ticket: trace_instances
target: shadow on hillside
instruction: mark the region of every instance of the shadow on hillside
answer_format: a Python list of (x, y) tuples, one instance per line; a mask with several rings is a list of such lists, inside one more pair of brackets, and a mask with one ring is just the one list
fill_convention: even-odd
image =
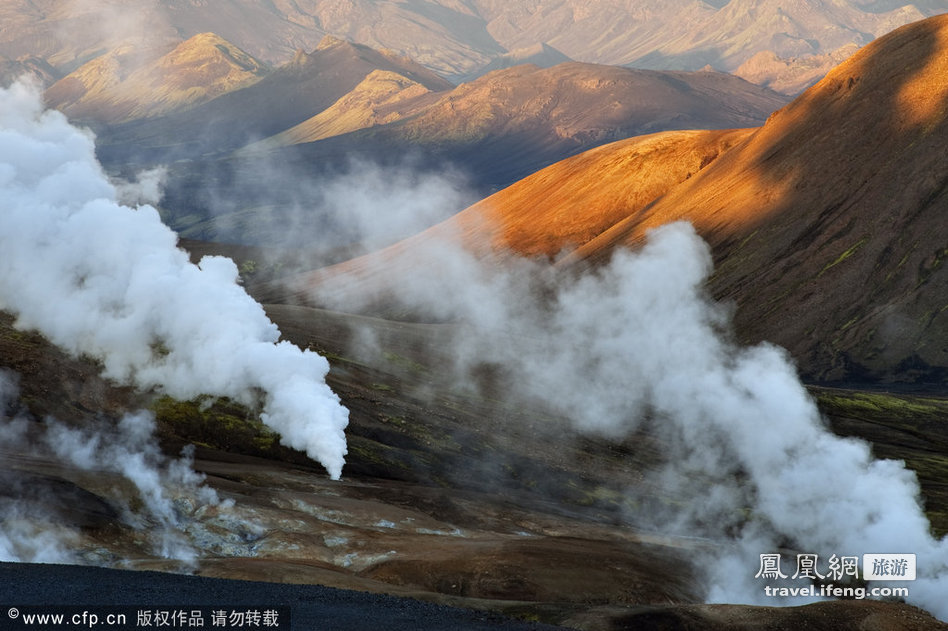
[(595, 262), (615, 245), (640, 241), (647, 229), (677, 219), (690, 219), (712, 246), (717, 268), (710, 287), (715, 297), (737, 302), (736, 325), (744, 342), (772, 341), (788, 349), (808, 378), (821, 381), (902, 382), (939, 387), (948, 372), (948, 317), (943, 300), (948, 288), (944, 234), (948, 233), (948, 86), (948, 17), (941, 16), (905, 27), (871, 44), (771, 118), (742, 146), (733, 149), (702, 172), (608, 234), (587, 253)]

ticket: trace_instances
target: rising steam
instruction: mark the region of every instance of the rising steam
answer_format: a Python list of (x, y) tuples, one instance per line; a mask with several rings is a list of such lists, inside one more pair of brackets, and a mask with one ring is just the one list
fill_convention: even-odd
[[(157, 556), (190, 564), (197, 560), (200, 553), (188, 535), (198, 527), (193, 516), (198, 510), (212, 508), (219, 513), (233, 508), (233, 501), (220, 499), (214, 490), (204, 485), (204, 477), (193, 470), (190, 451), (186, 450), (178, 460), (170, 459), (162, 453), (154, 436), (155, 420), (147, 411), (126, 415), (114, 424), (104, 419), (81, 428), (70, 427), (52, 418), (38, 422), (22, 412), (4, 413), (5, 408), (15, 409), (18, 392), (15, 374), (0, 370), (0, 457), (15, 456), (11, 463), (27, 461), (66, 463), (78, 471), (94, 472), (98, 478), (124, 481), (125, 491), (114, 485), (109, 491), (109, 502), (121, 511), (113, 517), (144, 535)], [(2, 473), (5, 489), (0, 506), (0, 561), (52, 563), (80, 563), (98, 559), (85, 557), (81, 551), (82, 532), (72, 525), (69, 513), (83, 506), (90, 499), (66, 499), (50, 500), (50, 492), (13, 465)]]
[(874, 460), (866, 442), (832, 435), (800, 380), (786, 352), (767, 343), (744, 349), (731, 340), (728, 309), (707, 297), (705, 283), (712, 269), (710, 250), (688, 223), (675, 223), (653, 231), (639, 252), (618, 251), (609, 264), (579, 277), (549, 279), (549, 268), (514, 257), (501, 267), (480, 260), (453, 243), (431, 242), (375, 266), (370, 261), (358, 269), (374, 269), (375, 275), (348, 276), (343, 266), (316, 291), (315, 299), (338, 308), (362, 309), (388, 289), (388, 299), (429, 316), (460, 319), (474, 326), (478, 335), (458, 336), (453, 351), (463, 378), (479, 363), (505, 366), (514, 395), (552, 407), (585, 431), (624, 436), (646, 423), (662, 443), (668, 464), (654, 475), (656, 484), (674, 509), (662, 514), (628, 516), (633, 523), (718, 540), (718, 552), (700, 564), (709, 577), (709, 600), (777, 604), (763, 599), (763, 584), (753, 582), (760, 555), (789, 543), (826, 561), (832, 555), (909, 552), (918, 554), (920, 579), (911, 585), (912, 601), (948, 619), (948, 543), (934, 540), (919, 501), (918, 481), (902, 462)]
[(117, 192), (96, 161), (92, 135), (70, 125), (61, 113), (43, 110), (38, 91), (21, 81), (0, 93), (0, 284), (0, 308), (15, 314), (17, 327), (36, 330), (70, 353), (89, 355), (101, 361), (106, 377), (185, 399), (204, 394), (227, 396), (252, 405), (262, 396), (264, 422), (281, 434), (283, 444), (303, 451), (323, 465), (334, 479), (340, 476), (346, 452), (345, 431), (349, 414), (324, 381), (329, 364), (319, 355), (279, 340), (279, 331), (237, 283), (237, 268), (228, 258), (206, 257), (197, 265), (190, 264), (187, 254), (176, 247), (176, 235), (161, 223), (157, 211), (150, 206), (126, 207), (116, 201)]

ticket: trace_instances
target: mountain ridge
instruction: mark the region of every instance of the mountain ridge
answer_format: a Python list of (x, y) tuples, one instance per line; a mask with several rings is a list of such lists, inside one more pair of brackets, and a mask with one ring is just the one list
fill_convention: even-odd
[[(0, 20), (12, 26), (0, 39), (0, 54), (12, 58), (28, 55), (45, 59), (64, 75), (106, 50), (131, 42), (164, 46), (206, 31), (215, 32), (255, 57), (275, 66), (289, 61), (297, 49), (312, 50), (325, 34), (347, 39), (372, 47), (395, 50), (451, 78), (469, 77), (514, 50), (545, 44), (578, 61), (659, 69), (695, 70), (710, 64), (719, 70), (733, 71), (755, 54), (765, 50), (783, 58), (829, 54), (851, 44), (859, 46), (898, 26), (948, 9), (941, 1), (910, 4), (899, 2), (875, 3), (869, 6), (855, 0), (840, 0), (830, 3), (781, 3), (777, 0), (733, 0), (727, 3), (684, 0), (674, 2), (539, 0), (530, 8), (496, 0), (461, 2), (422, 1), (412, 4), (384, 1), (262, 3), (251, 0), (222, 0), (212, 9), (204, 3), (161, 0), (145, 9), (128, 0), (116, 0), (106, 5), (35, 0), (27, 6), (14, 0), (0, 1)], [(132, 29), (135, 35), (117, 34)]]

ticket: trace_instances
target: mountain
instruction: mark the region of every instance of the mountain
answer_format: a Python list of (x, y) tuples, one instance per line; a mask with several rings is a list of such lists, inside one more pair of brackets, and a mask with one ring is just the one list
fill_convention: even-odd
[(391, 49), (412, 56), (433, 69), (449, 74), (459, 74), (487, 63), (493, 55), (505, 52), (486, 32), (484, 20), (463, 3), (445, 3), (430, 0), (415, 4), (361, 0), (350, 2), (261, 2), (257, 0), (224, 0), (213, 4), (198, 0), (160, 0), (144, 6), (133, 0), (114, 0), (109, 3), (5, 0), (0, 3), (0, 19), (6, 27), (0, 34), (0, 54), (13, 58), (29, 54), (46, 60), (65, 74), (106, 51), (130, 44), (141, 47), (166, 47), (203, 32), (215, 32), (255, 57), (275, 66), (291, 61), (297, 49), (311, 50), (327, 35), (350, 39), (371, 47)]
[[(617, 247), (637, 246), (648, 229), (679, 219), (691, 221), (712, 247), (717, 267), (710, 287), (715, 297), (735, 301), (737, 330), (746, 341), (770, 340), (788, 349), (808, 378), (829, 381), (939, 383), (948, 368), (948, 323), (944, 300), (948, 286), (945, 242), (948, 195), (948, 113), (948, 18), (947, 14), (909, 25), (871, 43), (755, 130), (713, 134), (667, 134), (610, 145), (551, 167), (488, 199), (429, 232), (463, 234), (483, 251), (495, 246), (549, 255), (568, 243), (577, 249), (558, 263), (561, 267), (594, 265), (606, 260)], [(390, 248), (381, 259), (387, 266), (417, 246), (412, 239)], [(369, 279), (374, 275), (372, 258), (342, 264)], [(648, 149), (656, 160), (637, 160), (635, 155)], [(538, 211), (536, 200), (552, 200)], [(470, 228), (489, 221), (490, 228)]]
[(782, 104), (783, 98), (729, 75), (714, 72), (666, 73), (576, 62), (569, 62), (546, 69), (528, 65), (495, 72), (459, 87), (417, 116), (392, 128), (392, 133), (421, 142), (483, 139), (488, 135), (530, 135), (541, 131), (550, 138), (545, 142), (570, 141), (577, 145), (663, 129), (714, 128), (750, 125)]
[(690, 181), (674, 189), (639, 216), (626, 219), (582, 248), (578, 256), (595, 256), (619, 243), (634, 243), (648, 227), (681, 218), (692, 220), (713, 246), (719, 263), (712, 285), (715, 295), (736, 299), (738, 327), (748, 339), (769, 339), (788, 348), (806, 372), (818, 379), (899, 379), (925, 381), (939, 380), (948, 366), (948, 317), (943, 306), (948, 274), (944, 266), (948, 173), (948, 118), (944, 106), (948, 93), (948, 14), (903, 27), (867, 46), (784, 109), (774, 114), (763, 128)]
[(894, 28), (923, 18), (927, 15), (911, 4), (888, 10), (868, 10), (858, 2), (786, 3), (779, 0), (732, 0), (682, 36), (669, 38), (649, 52), (639, 55), (634, 48), (629, 63), (656, 68), (688, 68), (705, 62), (722, 69), (733, 70), (757, 52), (769, 51), (781, 57), (796, 57), (829, 53), (850, 44), (863, 45)]
[[(570, 62), (543, 69), (529, 63), (494, 72), (420, 101), (414, 98), (426, 93), (405, 78), (392, 75), (370, 75), (364, 83), (312, 119), (270, 140), (269, 145), (308, 143), (329, 137), (324, 128), (331, 121), (339, 121), (340, 128), (373, 128), (368, 137), (375, 142), (409, 142), (421, 146), (477, 143), (491, 138), (516, 137), (527, 142), (521, 153), (533, 152), (537, 163), (544, 161), (543, 151), (554, 145), (569, 145), (577, 149), (613, 139), (664, 129), (740, 127), (761, 122), (786, 99), (733, 76), (714, 72), (661, 72)], [(359, 126), (341, 121), (364, 120)]]
[(755, 54), (766, 50), (782, 58), (826, 55), (852, 44), (859, 46), (898, 26), (948, 9), (943, 0), (920, 2), (842, 0), (798, 3), (775, 0), (733, 0), (729, 1), (675, 0), (671, 2), (632, 0), (539, 0), (528, 5), (497, 0), (422, 0), (415, 2), (356, 0), (269, 2), (254, 0), (223, 0), (212, 4), (195, 0), (160, 0), (144, 6), (131, 0), (114, 0), (110, 3), (3, 0), (0, 4), (0, 19), (6, 27), (0, 34), (0, 54), (13, 59), (26, 55), (44, 59), (64, 75), (104, 52), (129, 44), (141, 47), (166, 48), (202, 32), (215, 32), (256, 58), (275, 66), (288, 62), (298, 49), (311, 50), (327, 34), (375, 48), (392, 49), (448, 77), (467, 77), (507, 54), (543, 43), (578, 61), (659, 69), (695, 70), (710, 64), (720, 70), (732, 71)]
[(247, 149), (257, 150), (307, 142), (312, 142), (379, 125), (383, 125), (411, 114), (414, 110), (411, 104), (416, 103), (419, 97), (433, 93), (427, 87), (398, 73), (382, 70), (374, 70), (352, 90), (323, 111), (301, 123), (268, 139), (252, 145)]
[(548, 0), (528, 8), (496, 0), (481, 0), (477, 5), (491, 35), (509, 50), (544, 41), (575, 60), (659, 69), (697, 69), (709, 64), (721, 70), (733, 70), (757, 52), (766, 51), (785, 57), (829, 53), (849, 44), (862, 45), (898, 26), (947, 9), (943, 3), (936, 2), (925, 5), (891, 2), (870, 4), (852, 1), (788, 3), (777, 0), (732, 0), (728, 2), (708, 2), (677, 0), (673, 2), (634, 1), (588, 3), (577, 0)]
[(102, 131), (99, 148), (105, 161), (126, 159), (129, 155), (152, 152), (154, 159), (161, 160), (173, 156), (195, 156), (209, 151), (226, 152), (288, 129), (317, 114), (354, 89), (373, 71), (382, 70), (397, 73), (432, 90), (444, 90), (451, 86), (448, 82), (415, 62), (389, 52), (382, 52), (327, 36), (311, 54), (300, 51), (292, 61), (274, 70), (252, 85), (229, 92), (182, 113), (173, 113), (148, 120), (110, 126)]
[(47, 103), (77, 120), (88, 120), (112, 124), (132, 119), (152, 117), (205, 102), (223, 94), (252, 84), (264, 76), (267, 70), (265, 65), (213, 33), (202, 33), (183, 42), (155, 60), (145, 59), (137, 48), (128, 46), (100, 55), (49, 87), (46, 92)]
[[(314, 142), (326, 137), (324, 130), (329, 111), (267, 142), (270, 147), (281, 142), (299, 144), (284, 154), (302, 162), (318, 162), (322, 157), (346, 150), (375, 155), (390, 153), (401, 155), (408, 150), (431, 157), (431, 163), (452, 162), (466, 171), (480, 190), (498, 189), (562, 158), (610, 141), (666, 129), (743, 127), (760, 123), (775, 109), (787, 102), (783, 97), (732, 76), (714, 72), (671, 73), (571, 62), (546, 68), (525, 64), (491, 73), (449, 91), (376, 107), (351, 95), (333, 106), (331, 120), (365, 120), (366, 128), (328, 143)], [(358, 112), (377, 109), (389, 122), (369, 127), (379, 117), (364, 117)]]

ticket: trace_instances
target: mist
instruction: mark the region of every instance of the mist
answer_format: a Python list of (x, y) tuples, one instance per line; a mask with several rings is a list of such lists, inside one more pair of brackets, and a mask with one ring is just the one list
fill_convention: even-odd
[[(155, 421), (149, 412), (132, 413), (115, 420), (103, 418), (77, 429), (54, 418), (36, 419), (18, 405), (17, 376), (9, 371), (0, 371), (0, 409), (11, 410), (0, 414), (0, 462), (4, 463), (3, 479), (4, 489), (0, 503), (0, 561), (45, 563), (80, 563), (108, 561), (83, 550), (84, 536), (77, 511), (115, 512), (111, 519), (139, 532), (155, 556), (192, 565), (204, 551), (193, 544), (188, 533), (198, 528), (196, 515), (213, 507), (218, 513), (233, 508), (233, 501), (220, 499), (215, 491), (204, 484), (204, 476), (194, 472), (191, 451), (185, 450), (177, 460), (162, 454), (154, 435)], [(40, 471), (54, 463), (54, 467), (94, 474), (102, 487), (103, 499), (98, 499), (78, 486), (71, 486), (54, 476), (32, 473), (38, 462)]]
[[(282, 444), (302, 451), (325, 467), (331, 477), (339, 478), (345, 461), (348, 412), (324, 381), (329, 367), (324, 357), (286, 342), (261, 308), (237, 283), (238, 269), (229, 258), (205, 257), (195, 266), (177, 245), (177, 235), (160, 221), (158, 212), (151, 205), (125, 206), (117, 201), (119, 193), (95, 158), (94, 138), (89, 132), (74, 127), (57, 111), (44, 111), (37, 88), (21, 80), (0, 95), (0, 216), (0, 308), (15, 315), (17, 328), (36, 331), (71, 354), (98, 360), (107, 379), (186, 400), (202, 394), (226, 396), (261, 410), (261, 420), (280, 434)], [(138, 196), (154, 197), (155, 173), (138, 182)], [(124, 199), (136, 197), (126, 186), (121, 192)]]
[(658, 496), (647, 511), (625, 515), (630, 526), (712, 541), (712, 549), (693, 561), (705, 578), (708, 601), (779, 605), (763, 594), (764, 583), (754, 580), (760, 555), (790, 548), (819, 555), (823, 564), (832, 556), (909, 552), (918, 554), (919, 580), (911, 584), (911, 601), (948, 620), (948, 609), (942, 596), (948, 589), (948, 543), (933, 538), (921, 505), (918, 479), (901, 461), (875, 460), (867, 442), (833, 435), (799, 378), (790, 356), (771, 343), (747, 347), (737, 344), (730, 324), (733, 307), (713, 301), (705, 286), (712, 269), (710, 250), (689, 223), (675, 223), (653, 230), (640, 250), (616, 252), (607, 264), (580, 273), (557, 271), (544, 262), (526, 260), (509, 253), (483, 260), (468, 252), (448, 229), (410, 245), (326, 270), (309, 294), (317, 305), (361, 312), (387, 304), (422, 317), (466, 323), (476, 333), (457, 336), (442, 353), (453, 353), (456, 388), (477, 388), (476, 367), (487, 365), (501, 368), (507, 397), (519, 404), (542, 406), (568, 418), (579, 431), (620, 440), (643, 428), (658, 440), (666, 460), (639, 487), (627, 489), (631, 497)]
[(238, 153), (235, 159), (200, 163), (181, 163), (169, 170), (165, 198), (158, 207), (166, 223), (185, 237), (274, 248), (283, 259), (294, 253), (302, 257), (301, 264), (313, 261), (323, 264), (382, 248), (445, 220), (458, 209), (474, 203), (477, 198), (463, 172), (440, 164), (436, 170), (420, 156), (410, 154), (387, 158), (386, 165), (379, 156), (351, 155), (338, 159), (307, 162), (280, 151)]

